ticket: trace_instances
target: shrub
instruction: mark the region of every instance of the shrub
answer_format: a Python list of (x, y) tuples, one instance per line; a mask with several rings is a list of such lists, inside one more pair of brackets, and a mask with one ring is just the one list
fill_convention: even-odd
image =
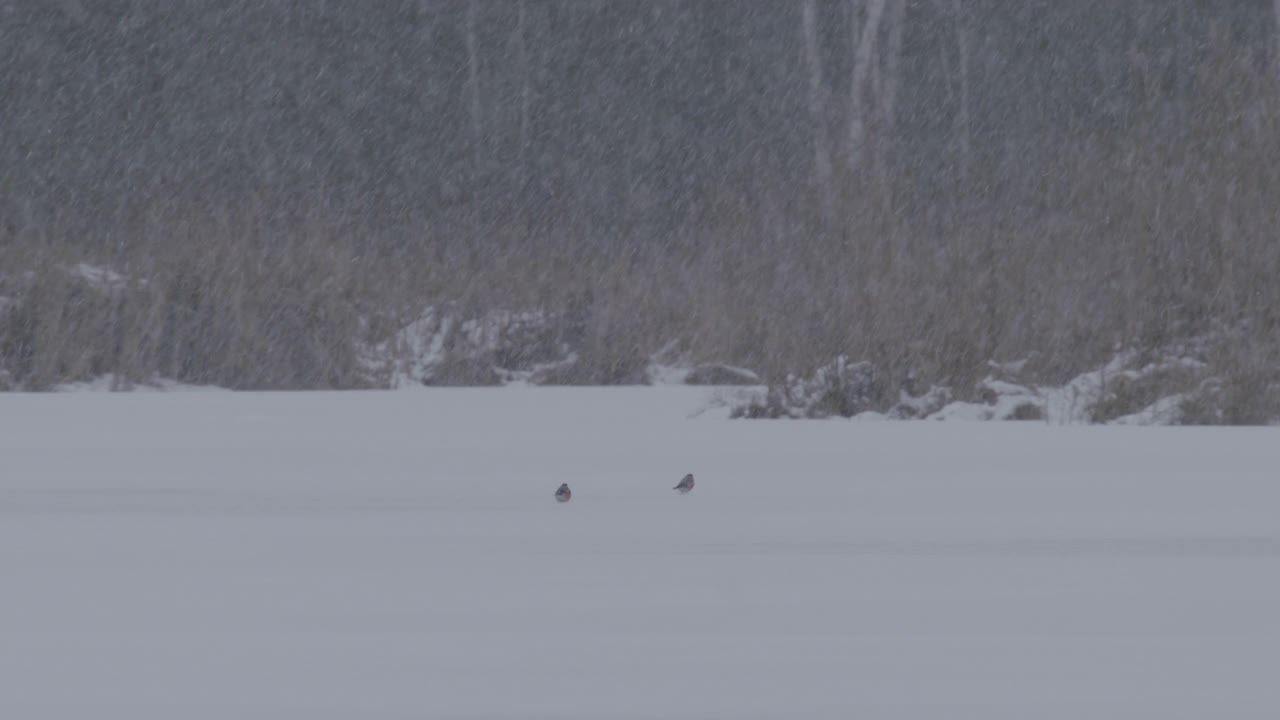
[(730, 417), (743, 418), (803, 418), (851, 417), (863, 412), (881, 409), (886, 405), (886, 387), (870, 362), (850, 362), (846, 356), (841, 355), (806, 378), (789, 377), (782, 383), (770, 385), (764, 399), (751, 402), (732, 411)]
[(1024, 402), (1016, 406), (1012, 412), (1006, 419), (1018, 421), (1038, 421), (1044, 419), (1044, 411), (1041, 406), (1031, 402)]

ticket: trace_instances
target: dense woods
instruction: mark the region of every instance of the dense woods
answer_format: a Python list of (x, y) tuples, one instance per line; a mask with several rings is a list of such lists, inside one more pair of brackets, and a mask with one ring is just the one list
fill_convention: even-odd
[[(963, 395), (997, 361), (1023, 360), (1039, 381), (1059, 381), (1127, 349), (1154, 353), (1191, 344), (1238, 401), (1266, 396), (1280, 376), (1280, 66), (1276, 6), (1265, 0), (798, 0), (794, 2), (685, 1), (157, 2), (3, 0), (0, 15), (0, 383), (27, 390), (112, 372), (126, 384), (156, 376), (242, 388), (347, 388), (380, 384), (360, 362), (361, 346), (385, 341), (431, 306), (468, 318), (494, 311), (539, 312), (578, 353), (569, 382), (629, 382), (660, 348), (689, 361), (724, 361), (774, 377), (810, 372), (840, 354), (872, 363), (894, 392), (908, 381), (947, 384)], [(1244, 422), (1267, 419), (1265, 407), (1229, 416)]]

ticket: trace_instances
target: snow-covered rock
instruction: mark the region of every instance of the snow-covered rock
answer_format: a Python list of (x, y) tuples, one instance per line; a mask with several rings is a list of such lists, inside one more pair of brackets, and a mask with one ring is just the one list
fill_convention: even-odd
[(112, 292), (123, 289), (129, 285), (131, 279), (109, 267), (82, 262), (67, 268), (69, 274), (85, 282), (92, 287), (103, 292)]
[(423, 385), (490, 385), (511, 382), (529, 382), (539, 375), (573, 361), (575, 356), (568, 344), (562, 340), (556, 318), (540, 311), (521, 311), (495, 310), (478, 317), (465, 317), (459, 312), (430, 307), (388, 340), (362, 346), (361, 359), (366, 371), (376, 384), (393, 388)]
[(979, 396), (983, 398), (984, 402), (952, 402), (926, 418), (941, 421), (1036, 420), (1044, 418), (1045, 401), (1042, 395), (1032, 388), (988, 377), (979, 384)]

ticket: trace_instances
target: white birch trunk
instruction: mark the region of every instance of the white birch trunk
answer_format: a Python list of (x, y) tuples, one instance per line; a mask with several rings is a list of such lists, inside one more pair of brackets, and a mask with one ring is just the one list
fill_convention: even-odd
[(809, 84), (810, 109), (814, 124), (815, 142), (815, 172), (818, 182), (825, 185), (831, 177), (832, 168), (826, 118), (826, 99), (817, 29), (816, 0), (805, 0), (802, 9), (802, 32), (805, 55), (810, 73)]
[(1275, 61), (1277, 79), (1280, 79), (1280, 0), (1273, 0), (1274, 28), (1273, 27), (1274, 41), (1273, 54)]
[(876, 41), (883, 16), (886, 0), (867, 0), (867, 13), (866, 22), (862, 25), (860, 37), (855, 38), (854, 61), (850, 82), (850, 104), (848, 141), (849, 145), (848, 155), (851, 168), (855, 168), (860, 162), (866, 131), (866, 107), (865, 88), (872, 64), (876, 61)]
[(901, 75), (901, 61), (903, 49), (903, 38), (905, 19), (906, 0), (890, 0), (892, 4), (888, 20), (889, 26), (888, 30), (889, 34), (887, 50), (885, 60), (886, 68), (883, 95), (880, 99), (880, 107), (885, 128), (891, 130), (895, 124), (896, 101)]
[(469, 0), (467, 9), (465, 35), (466, 48), (468, 59), (468, 97), (470, 109), (472, 130), (477, 156), (480, 152), (483, 140), (483, 125), (481, 113), (481, 105), (479, 81), (479, 66), (477, 32), (477, 0)]
[[(888, 37), (883, 62), (884, 66), (882, 87), (877, 98), (879, 119), (877, 127), (877, 138), (879, 150), (877, 154), (877, 167), (882, 176), (879, 185), (886, 214), (890, 216), (893, 203), (893, 184), (888, 180), (889, 166), (893, 157), (892, 153), (896, 137), (896, 101), (901, 78), (904, 27), (906, 19), (906, 0), (890, 0), (886, 20)], [(896, 243), (885, 249), (886, 262), (893, 263), (899, 247)]]
[(517, 42), (517, 60), (521, 68), (521, 86), (518, 158), (519, 174), (522, 186), (527, 176), (527, 147), (529, 142), (530, 124), (531, 98), (530, 68), (526, 41), (527, 9), (527, 0), (519, 0), (516, 44)]
[(962, 182), (968, 182), (971, 155), (970, 86), (969, 70), (970, 60), (970, 41), (968, 25), (961, 0), (953, 0), (953, 8), (955, 16), (956, 38), (958, 51), (960, 90), (960, 104), (957, 120), (959, 135), (960, 163), (960, 174)]

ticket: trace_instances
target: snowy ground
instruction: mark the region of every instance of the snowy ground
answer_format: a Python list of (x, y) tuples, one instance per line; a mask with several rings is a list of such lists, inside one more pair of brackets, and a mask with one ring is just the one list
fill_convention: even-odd
[[(21, 720), (417, 718), (513, 719), (764, 718), (1280, 718), (1280, 435), (1276, 429), (1061, 427), (1035, 423), (889, 423), (726, 421), (720, 411), (698, 414), (707, 391), (680, 387), (617, 390), (516, 388), (335, 394), (90, 394), (0, 397), (0, 717)], [(689, 470), (698, 477), (695, 493), (681, 498), (669, 489)], [(550, 495), (562, 480), (575, 489), (573, 502), (557, 506)]]

